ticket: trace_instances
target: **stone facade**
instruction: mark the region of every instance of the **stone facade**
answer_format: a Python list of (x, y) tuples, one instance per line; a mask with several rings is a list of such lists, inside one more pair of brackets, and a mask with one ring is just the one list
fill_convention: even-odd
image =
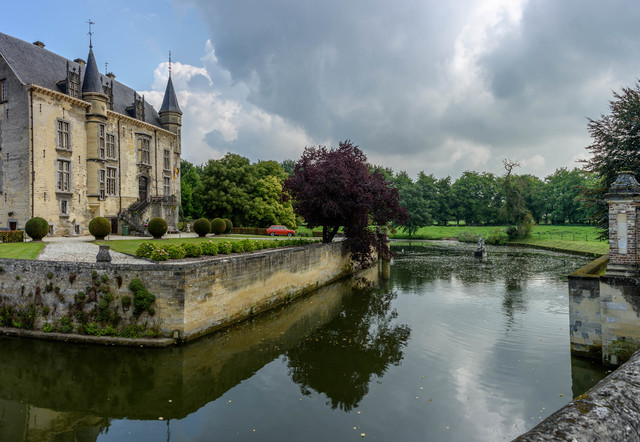
[(154, 216), (162, 216), (174, 230), (177, 225), (180, 190), (179, 172), (181, 148), (180, 137), (181, 115), (170, 78), (167, 90), (173, 97), (172, 105), (157, 112), (131, 89), (116, 81), (112, 75), (100, 75), (91, 49), (87, 64), (79, 59), (71, 61), (42, 48), (0, 33), (0, 209), (0, 229), (21, 229), (29, 218), (36, 216), (45, 218), (50, 224), (50, 234), (57, 236), (88, 234), (88, 223), (95, 216), (111, 218), (113, 233), (119, 232), (126, 220), (122, 216), (131, 205), (142, 202), (147, 203), (136, 213), (143, 221)]

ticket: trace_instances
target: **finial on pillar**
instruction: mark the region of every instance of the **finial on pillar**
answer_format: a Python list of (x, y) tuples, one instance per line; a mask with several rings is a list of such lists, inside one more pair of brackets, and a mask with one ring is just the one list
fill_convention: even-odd
[(90, 18), (87, 22), (89, 26), (89, 30), (88, 34), (90, 38), (90, 49), (92, 49), (92, 36), (93, 34), (91, 26), (95, 24)]

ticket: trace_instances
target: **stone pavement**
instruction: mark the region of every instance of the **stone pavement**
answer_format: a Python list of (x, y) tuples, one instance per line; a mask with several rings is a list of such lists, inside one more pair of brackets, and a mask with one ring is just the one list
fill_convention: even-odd
[[(95, 262), (99, 247), (92, 243), (95, 237), (88, 235), (84, 236), (72, 237), (44, 237), (45, 247), (35, 260), (54, 261)], [(110, 251), (113, 264), (154, 264), (149, 261), (118, 252)], [(130, 240), (145, 241), (151, 239), (151, 237), (142, 237), (130, 236), (110, 235), (106, 240)], [(162, 238), (184, 238), (197, 237), (196, 233), (182, 233), (178, 234), (167, 234)]]

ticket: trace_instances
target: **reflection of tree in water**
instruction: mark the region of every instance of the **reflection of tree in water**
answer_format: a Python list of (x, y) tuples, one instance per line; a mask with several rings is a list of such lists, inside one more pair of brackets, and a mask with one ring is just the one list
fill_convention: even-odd
[(390, 365), (398, 365), (403, 358), (402, 347), (406, 346), (411, 331), (408, 325), (394, 323), (398, 313), (391, 309), (391, 304), (397, 295), (392, 292), (358, 292), (346, 300), (340, 313), (334, 320), (316, 332), (306, 337), (295, 347), (286, 353), (291, 377), (293, 381), (299, 384), (303, 394), (308, 395), (314, 390), (327, 396), (332, 409), (339, 408), (347, 412), (356, 407), (368, 392), (368, 385), (374, 376), (381, 377)]

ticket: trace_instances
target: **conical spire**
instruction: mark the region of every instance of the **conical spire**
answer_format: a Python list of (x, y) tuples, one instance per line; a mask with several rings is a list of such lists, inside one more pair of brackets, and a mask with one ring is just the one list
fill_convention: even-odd
[(169, 111), (176, 112), (182, 114), (182, 113), (179, 107), (178, 102), (172, 81), (171, 76), (169, 77), (163, 101), (160, 112), (165, 112)]
[(93, 52), (92, 48), (90, 48), (87, 64), (85, 69), (85, 73), (82, 88), (82, 93), (92, 93), (90, 92), (104, 93), (102, 85), (101, 78)]

